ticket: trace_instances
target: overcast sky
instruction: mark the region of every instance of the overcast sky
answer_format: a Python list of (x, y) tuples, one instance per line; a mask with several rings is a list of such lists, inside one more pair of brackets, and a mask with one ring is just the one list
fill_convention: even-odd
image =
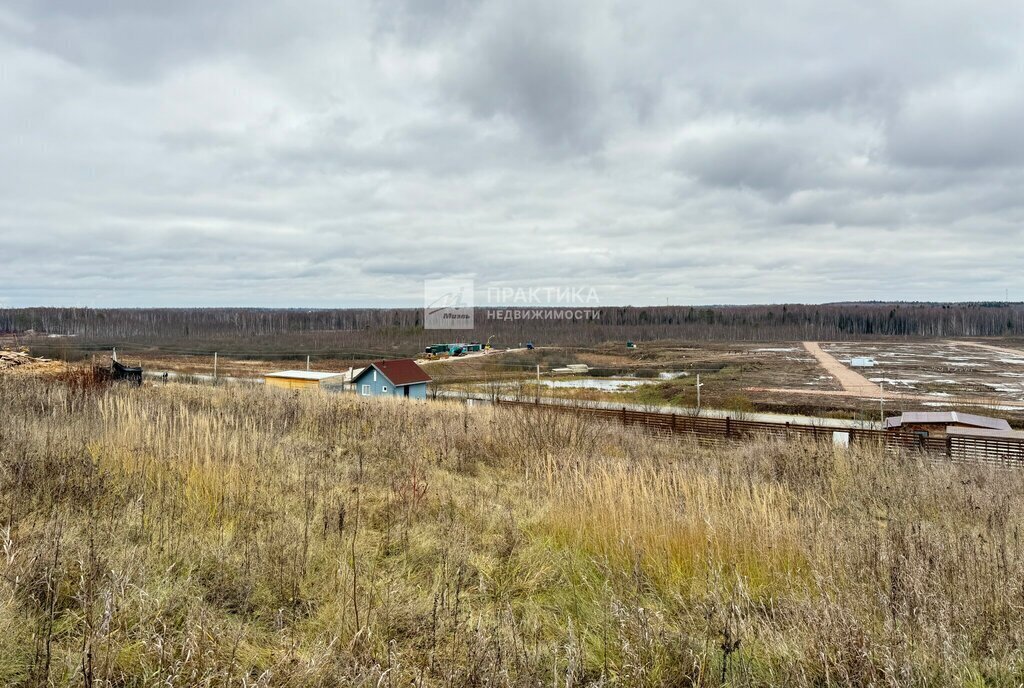
[(1024, 8), (1021, 2), (810, 0), (766, 4), (750, 0), (691, 1), (410, 0), (385, 2), (204, 0), (6, 0), (0, 7), (0, 304), (115, 306), (419, 306), (424, 279), (475, 274), (477, 287), (592, 287), (606, 304), (818, 302), (862, 299), (973, 300), (1024, 299)]

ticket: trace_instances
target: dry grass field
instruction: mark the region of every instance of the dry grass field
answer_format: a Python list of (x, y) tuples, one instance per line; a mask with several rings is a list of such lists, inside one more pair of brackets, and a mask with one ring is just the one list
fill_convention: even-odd
[(822, 446), (763, 442), (715, 448), (658, 439), (541, 411), (362, 400), (349, 397), (179, 385), (105, 389), (78, 380), (42, 381), (25, 376), (0, 381), (0, 686), (118, 686), (483, 686), (1019, 685), (1024, 679), (1024, 475), (979, 467), (940, 465), (864, 451), (846, 453)]

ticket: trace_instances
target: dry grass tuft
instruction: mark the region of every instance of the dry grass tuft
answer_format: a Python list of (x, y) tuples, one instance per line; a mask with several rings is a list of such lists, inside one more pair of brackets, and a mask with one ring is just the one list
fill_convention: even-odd
[(943, 465), (861, 451), (838, 453), (828, 446), (759, 442), (720, 448), (648, 437), (575, 417), (523, 410), (361, 400), (350, 397), (172, 385), (139, 389), (7, 377), (0, 386), (0, 684), (5, 685), (465, 685), (1018, 685), (1024, 678), (1024, 570), (1020, 534), (1024, 509), (1024, 476), (986, 468)]

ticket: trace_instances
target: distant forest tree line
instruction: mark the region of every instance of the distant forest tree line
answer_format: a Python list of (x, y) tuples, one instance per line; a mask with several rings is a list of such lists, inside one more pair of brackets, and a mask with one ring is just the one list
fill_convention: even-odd
[(541, 345), (587, 346), (614, 340), (762, 341), (826, 340), (883, 337), (976, 337), (1024, 335), (1024, 304), (990, 303), (869, 303), (806, 305), (610, 307), (591, 309), (600, 316), (576, 318), (572, 309), (476, 309), (473, 330), (424, 330), (422, 309), (327, 309), (167, 308), (109, 309), (44, 307), (0, 310), (0, 333), (75, 335), (83, 345), (122, 343), (260, 352), (322, 350), (379, 352), (399, 350), (412, 352), (432, 342), (485, 341), (490, 337), (496, 346), (511, 346), (531, 341)]

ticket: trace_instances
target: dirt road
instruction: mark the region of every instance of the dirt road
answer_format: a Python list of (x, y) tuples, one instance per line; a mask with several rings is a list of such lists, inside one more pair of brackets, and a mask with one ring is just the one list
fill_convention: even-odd
[(879, 385), (872, 382), (860, 374), (850, 369), (830, 354), (821, 349), (817, 342), (804, 341), (803, 345), (806, 350), (817, 359), (820, 365), (831, 375), (836, 378), (845, 391), (865, 396), (878, 397), (882, 390)]
[(427, 365), (433, 363), (448, 363), (501, 354), (528, 350), (524, 347), (522, 348), (498, 349), (483, 350), (478, 352), (465, 353), (459, 356), (436, 359), (421, 358), (414, 361), (419, 365)]
[[(544, 405), (608, 409), (619, 410), (625, 409), (650, 413), (678, 414), (688, 416), (710, 418), (736, 418), (741, 414), (742, 420), (780, 424), (798, 424), (841, 429), (857, 428), (872, 429), (882, 429), (881, 424), (873, 421), (828, 418), (813, 416), (770, 413), (742, 412), (704, 407), (700, 410), (676, 406), (627, 403), (607, 401), (592, 401), (551, 397), (542, 397), (540, 403)], [(484, 403), (490, 403), (494, 398), (490, 395), (482, 396), (478, 393), (452, 390), (438, 390), (437, 396), (441, 398), (471, 399)], [(510, 401), (522, 401), (522, 396), (505, 394), (496, 396), (500, 399)]]
[(1014, 349), (981, 343), (964, 341), (950, 341), (949, 344), (970, 346), (1012, 356), (1019, 358), (1024, 357), (1024, 350)]
[(1024, 402), (989, 397), (969, 396), (960, 396), (940, 397), (921, 394), (897, 392), (887, 389), (880, 398), (878, 391), (873, 395), (859, 391), (845, 390), (841, 391), (814, 389), (790, 388), (747, 387), (745, 391), (772, 394), (790, 394), (829, 397), (850, 397), (876, 400), (883, 398), (886, 403), (893, 401), (916, 401), (936, 403), (941, 403), (949, 407), (958, 406), (971, 406), (988, 408), (1000, 410), (1011, 410), (1024, 409)]

